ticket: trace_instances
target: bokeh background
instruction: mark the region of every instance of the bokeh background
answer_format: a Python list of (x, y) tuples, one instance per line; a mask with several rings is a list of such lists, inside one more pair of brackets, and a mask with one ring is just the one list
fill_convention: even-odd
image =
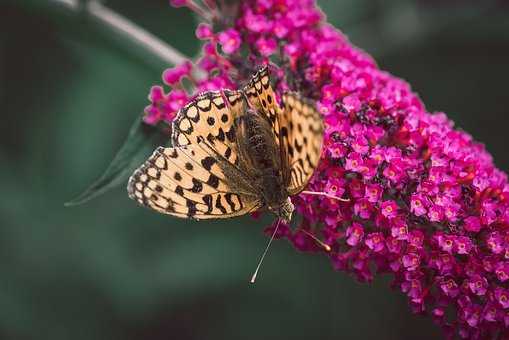
[[(0, 339), (338, 339), (427, 339), (440, 337), (440, 332), (428, 318), (411, 315), (403, 294), (390, 289), (388, 277), (380, 277), (371, 284), (360, 284), (346, 274), (334, 271), (326, 257), (300, 253), (284, 241), (274, 243), (255, 286), (247, 283), (267, 240), (261, 232), (268, 219), (241, 218), (229, 221), (199, 223), (165, 217), (137, 207), (127, 196), (123, 186), (79, 207), (64, 208), (63, 203), (82, 191), (101, 174), (123, 142), (131, 123), (146, 105), (149, 86), (160, 83), (160, 74), (167, 65), (87, 16), (72, 11), (52, 0), (1, 0), (0, 7)], [(409, 81), (431, 111), (445, 111), (463, 129), (485, 143), (500, 168), (509, 170), (508, 136), (509, 108), (509, 7), (505, 1), (319, 0), (331, 22), (344, 31), (354, 43), (374, 55), (381, 67)], [(171, 8), (165, 0), (109, 0), (104, 4), (191, 56), (200, 48), (194, 36), (195, 19), (188, 10)]]

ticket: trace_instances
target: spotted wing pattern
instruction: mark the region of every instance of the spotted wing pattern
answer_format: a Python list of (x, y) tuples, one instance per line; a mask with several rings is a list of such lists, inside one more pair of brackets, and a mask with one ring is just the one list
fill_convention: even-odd
[(269, 73), (267, 66), (265, 66), (255, 73), (249, 83), (245, 86), (243, 90), (251, 106), (258, 112), (262, 113), (271, 125), (276, 139), (276, 143), (279, 147), (279, 135), (280, 131), (279, 122), (277, 118), (279, 114), (280, 108), (276, 101), (275, 94), (271, 85)]
[(260, 199), (249, 185), (250, 181), (246, 180), (236, 187), (230, 187), (228, 176), (239, 176), (237, 168), (213, 151), (207, 142), (203, 141), (198, 143), (185, 146), (165, 148), (159, 147), (153, 154), (131, 177), (128, 184), (128, 192), (130, 197), (145, 206), (162, 213), (184, 218), (200, 219), (225, 218), (242, 215), (257, 210), (261, 205)]
[(318, 164), (320, 158), (323, 139), (323, 120), (321, 115), (312, 101), (302, 98), (299, 94), (292, 92), (288, 92), (283, 95), (283, 108), (278, 116), (281, 128), (280, 132), (281, 140), (281, 151), (283, 163), (283, 171), (284, 181), (287, 185), (288, 191), (290, 195), (295, 195), (304, 189)]
[(183, 108), (178, 113), (172, 124), (172, 140), (173, 146), (182, 146), (197, 143), (200, 138), (205, 138), (210, 142), (216, 139), (231, 145), (234, 141), (235, 132), (232, 128), (235, 118), (243, 113), (246, 104), (242, 93), (239, 91), (221, 90), (223, 91), (211, 91), (200, 94)]
[(294, 93), (287, 93), (283, 98), (283, 109), (278, 105), (270, 81), (267, 67), (258, 71), (243, 90), (235, 91), (227, 90), (204, 92), (180, 110), (172, 124), (172, 147), (166, 148), (160, 147), (153, 154), (131, 177), (128, 184), (129, 196), (143, 205), (159, 212), (179, 217), (198, 219), (224, 218), (242, 215), (257, 210), (265, 204), (261, 192), (258, 176), (260, 169), (249, 169), (240, 148), (245, 148), (240, 131), (236, 131), (236, 125), (249, 106), (261, 114), (270, 125), (277, 145), (281, 153), (283, 179), (290, 195), (296, 194), (304, 189), (319, 161), (323, 136), (323, 127), (322, 118), (312, 102), (306, 100)]
[(234, 123), (238, 117), (244, 113), (247, 103), (241, 91), (220, 90), (202, 93), (180, 110), (172, 124), (172, 148), (158, 148), (150, 158), (131, 176), (128, 186), (129, 196), (143, 205), (163, 213), (179, 217), (198, 219), (224, 218), (242, 215), (256, 210), (262, 205), (259, 193), (251, 184), (253, 181), (245, 171), (240, 170), (238, 147)]

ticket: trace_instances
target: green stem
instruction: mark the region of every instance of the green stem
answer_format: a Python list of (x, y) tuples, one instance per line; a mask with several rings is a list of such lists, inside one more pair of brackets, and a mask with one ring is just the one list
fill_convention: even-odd
[(189, 59), (175, 48), (169, 45), (149, 32), (104, 5), (97, 0), (91, 0), (84, 2), (77, 0), (51, 0), (62, 5), (75, 12), (84, 12), (117, 33), (127, 38), (151, 54), (156, 56), (164, 62), (171, 65), (177, 65)]

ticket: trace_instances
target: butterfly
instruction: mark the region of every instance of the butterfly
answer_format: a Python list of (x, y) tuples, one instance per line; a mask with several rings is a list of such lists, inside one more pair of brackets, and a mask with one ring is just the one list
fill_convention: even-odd
[(294, 208), (290, 197), (302, 192), (311, 178), (320, 158), (324, 130), (323, 119), (314, 102), (294, 92), (287, 92), (282, 95), (280, 106), (277, 102), (266, 65), (256, 72), (246, 86), (238, 90), (209, 91), (199, 95), (180, 110), (172, 123), (171, 147), (159, 147), (130, 177), (127, 188), (129, 196), (144, 206), (164, 214), (197, 220), (229, 218), (261, 210), (267, 210), (275, 214), (279, 220), (290, 222)]

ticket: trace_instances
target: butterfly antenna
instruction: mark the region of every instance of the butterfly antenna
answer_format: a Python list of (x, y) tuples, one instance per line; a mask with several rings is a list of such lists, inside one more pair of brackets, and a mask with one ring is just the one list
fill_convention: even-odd
[(339, 197), (323, 192), (306, 191), (302, 191), (301, 194), (314, 195), (318, 196), (322, 196), (337, 200), (345, 202), (347, 202), (351, 200)]
[(278, 219), (275, 227), (271, 237), (260, 259), (255, 271), (252, 276), (250, 282), (251, 283), (255, 283), (256, 278), (259, 270), (263, 261), (265, 256), (267, 253), (274, 238), (276, 234), (281, 220), (279, 219)]
[(329, 252), (331, 251), (331, 247), (319, 239), (314, 235), (310, 233), (306, 230), (304, 229), (300, 229), (300, 230), (309, 236), (315, 241), (322, 247), (323, 247), (325, 251)]

